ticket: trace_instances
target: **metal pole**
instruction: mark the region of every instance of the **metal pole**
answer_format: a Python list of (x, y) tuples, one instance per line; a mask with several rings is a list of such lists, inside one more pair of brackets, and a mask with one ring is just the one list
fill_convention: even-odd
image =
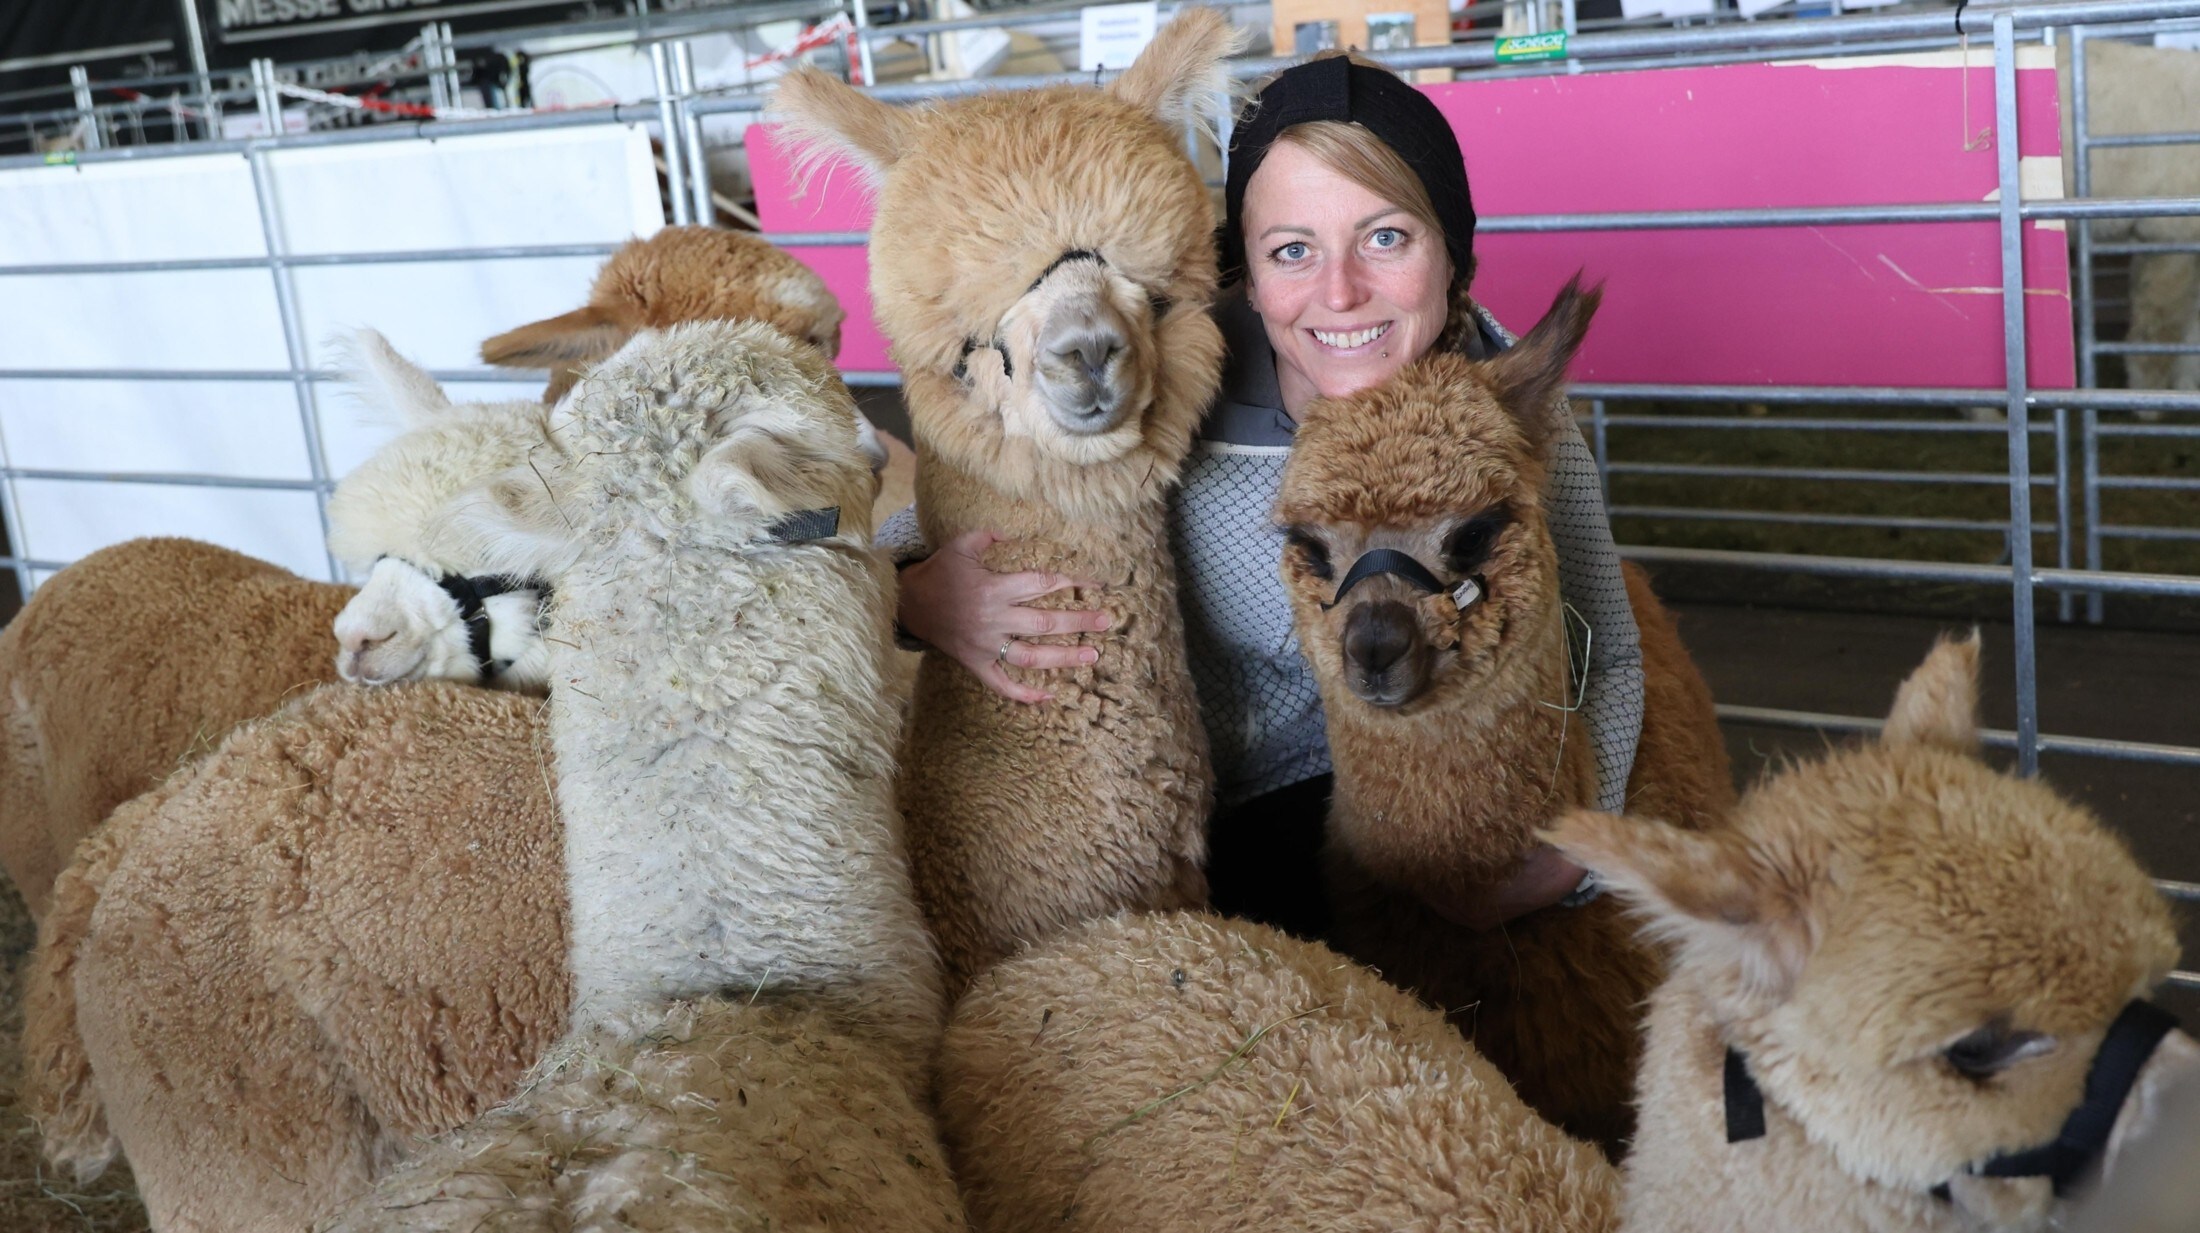
[(848, 0), (852, 23), (855, 27), (858, 63), (862, 79), (861, 84), (868, 86), (876, 84), (872, 51), (868, 34), (867, 0)]
[(691, 221), (691, 202), (687, 192), (680, 138), (680, 114), (669, 56), (663, 42), (654, 42), (648, 47), (656, 91), (663, 158), (666, 172), (671, 221), (674, 225), (685, 225)]
[(2016, 750), (2019, 773), (2029, 777), (2038, 771), (2036, 626), (2034, 606), (2030, 459), (2029, 455), (2023, 242), (2014, 21), (2008, 10), (1994, 13), (1995, 144), (2000, 190), (2001, 269), (2009, 439), (2010, 536), (2012, 615), (2016, 663)]
[(291, 273), (284, 257), (287, 247), (282, 238), (277, 197), (266, 150), (257, 148), (247, 155), (283, 333), (314, 493), (331, 580), (342, 580), (346, 575), (328, 544), (330, 526), (328, 513), (329, 475), (310, 383)]
[(438, 43), (446, 77), (445, 92), (452, 108), (464, 107), (463, 87), (457, 59), (452, 30), (448, 21), (438, 23)]
[(0, 466), (5, 466), (9, 473), (0, 475), (0, 496), (4, 496), (6, 507), (7, 539), (17, 583), (19, 601), (27, 602), (33, 589), (32, 568), (26, 559), (30, 554), (14, 477), (12, 455), (8, 449), (4, 434), (0, 431)]
[(202, 116), (202, 136), (209, 140), (218, 139), (221, 131), (220, 101), (212, 83), (206, 54), (202, 20), (195, 0), (177, 0), (182, 16), (182, 22)]
[(1590, 403), (1592, 412), (1593, 448), (1596, 465), (1598, 469), (1602, 497), (1608, 507), (1611, 502), (1607, 437), (1607, 412), (1605, 399), (1591, 399)]
[(94, 106), (87, 71), (83, 65), (71, 65), (70, 76), (75, 106), (79, 116), (79, 126), (82, 133), (82, 148), (86, 150), (98, 150), (104, 147), (100, 126), (100, 119)]
[(280, 95), (276, 92), (273, 61), (265, 58), (255, 58), (250, 63), (256, 106), (268, 136), (279, 136), (282, 131)]
[[(2054, 453), (2054, 491), (2056, 508), (2057, 567), (2066, 570), (2072, 567), (2069, 418), (2067, 409), (2058, 407), (2053, 410), (2052, 436)], [(2057, 595), (2057, 620), (2066, 624), (2073, 621), (2076, 596), (2066, 592)]]
[[(2097, 306), (2095, 300), (2094, 241), (2090, 220), (2077, 220), (2076, 255), (2079, 293), (2077, 329), (2080, 386), (2097, 387)], [(2085, 531), (2085, 568), (2098, 571), (2102, 566), (2101, 507), (2099, 480), (2098, 411), (2089, 407), (2080, 411), (2081, 486)], [(2073, 105), (2074, 187), (2078, 198), (2091, 197), (2090, 157), (2091, 151), (2087, 65), (2088, 31), (2083, 25), (2071, 28), (2071, 74)], [(2105, 597), (2097, 592), (2086, 595), (2086, 620), (2094, 625), (2104, 621)]]
[(702, 225), (714, 225), (716, 216), (700, 116), (689, 107), (696, 89), (691, 42), (683, 40), (671, 45), (671, 64), (677, 96), (676, 107), (680, 122), (683, 150), (688, 162), (687, 176), (692, 198), (693, 222)]
[(438, 23), (430, 22), (422, 26), (420, 38), (422, 69), (426, 75), (430, 106), (439, 112), (453, 105), (447, 94), (447, 83), (441, 71), (442, 61)]

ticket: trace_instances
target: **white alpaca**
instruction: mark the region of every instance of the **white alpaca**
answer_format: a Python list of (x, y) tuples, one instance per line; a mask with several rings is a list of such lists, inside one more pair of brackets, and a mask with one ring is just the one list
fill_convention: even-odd
[(243, 731), (167, 788), (116, 817), (125, 827), (96, 863), (64, 878), (82, 941), (42, 950), (32, 987), (53, 990), (40, 1039), (82, 1042), (81, 1080), (57, 1103), (79, 1134), (59, 1151), (92, 1159), (104, 1122), (129, 1156), (161, 1228), (293, 1228), (366, 1191), (399, 1155), (511, 1096), (513, 1080), (571, 1030), (640, 1053), (621, 1027), (661, 1016), (667, 998), (709, 996), (829, 1022), (834, 1046), (869, 1050), (902, 1117), (925, 1127), (927, 1077), (943, 1014), (937, 961), (911, 894), (892, 794), (898, 711), (882, 684), (890, 651), (891, 573), (868, 545), (870, 481), (847, 392), (823, 357), (764, 326), (709, 323), (642, 338), (587, 378), (529, 458), (447, 519), (473, 570), (537, 575), (554, 587), (548, 719), (539, 722), (494, 694), (443, 687), (324, 692)]

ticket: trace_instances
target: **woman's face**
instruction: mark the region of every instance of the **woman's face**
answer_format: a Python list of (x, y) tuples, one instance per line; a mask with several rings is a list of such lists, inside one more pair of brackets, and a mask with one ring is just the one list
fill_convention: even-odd
[(1291, 143), (1273, 146), (1247, 185), (1242, 215), (1252, 303), (1275, 350), (1284, 410), (1293, 415), (1316, 397), (1340, 397), (1377, 384), (1432, 347), (1443, 334), (1448, 315), (1451, 265), (1442, 235)]

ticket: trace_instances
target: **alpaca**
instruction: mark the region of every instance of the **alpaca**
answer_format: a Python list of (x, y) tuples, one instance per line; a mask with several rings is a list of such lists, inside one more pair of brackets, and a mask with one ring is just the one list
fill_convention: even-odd
[[(1639, 1093), (1642, 1126), (1623, 1173), (1539, 1118), (1438, 1014), (1321, 947), (1251, 924), (1195, 915), (1126, 916), (1087, 926), (1002, 965), (958, 1006), (943, 1047), (941, 1117), (975, 1227), (990, 1233), (1042, 1229), (1522, 1230), (1549, 1233), (1855, 1229), (1932, 1231), (2037, 1229), (2052, 1195), (2044, 1179), (1972, 1177), (1971, 1166), (2057, 1136), (2112, 1019), (2167, 971), (2177, 952), (2168, 912), (2125, 847), (2086, 811), (1977, 759), (1976, 642), (1942, 644), (1904, 686), (1880, 738), (1780, 772), (1741, 801), (1729, 827), (1699, 832), (1581, 811), (1560, 818), (1551, 841), (1604, 876), (1675, 956), (1652, 1002)], [(2176, 1033), (2160, 1045), (2127, 1109), (2192, 1065), (2194, 1044)], [(1738, 1070), (1737, 1129), (1747, 1135), (1747, 1080), (1761, 1095), (1763, 1134), (1729, 1143), (1725, 1075)]]
[[(1496, 931), (1468, 927), (1476, 894), (1519, 866), (1552, 816), (1597, 801), (1597, 772), (1586, 730), (1570, 708), (1582, 653), (1568, 631), (1541, 500), (1551, 446), (1569, 425), (1564, 376), (1598, 302), (1572, 284), (1520, 343), (1483, 364), (1445, 353), (1419, 361), (1382, 386), (1306, 409), (1284, 477), (1276, 516), (1288, 529), (1281, 571), (1300, 640), (1321, 690), (1336, 775), (1327, 857), (1336, 904), (1336, 946), (1444, 1009), (1539, 1114), (1616, 1152), (1630, 1127), (1626, 1098), (1638, 1049), (1637, 1006), (1658, 979), (1658, 962), (1609, 901), (1535, 911)], [(1628, 569), (1629, 594), (1642, 634), (1646, 681), (1644, 730), (1628, 786), (1629, 809), (1681, 825), (1704, 826), (1733, 805), (1730, 773), (1709, 692), (1644, 579)]]
[(1101, 584), (1053, 594), (1033, 607), (1103, 607), (1112, 621), (1088, 667), (1045, 675), (1011, 667), (1014, 678), (1053, 691), (1046, 703), (1008, 702), (949, 659), (928, 652), (919, 672), (900, 784), (913, 872), (954, 988), (1033, 938), (1122, 907), (1186, 907), (1204, 902), (1204, 826), (1213, 779), (1189, 681), (1165, 523), (1167, 494), (1220, 377), (1221, 336), (1206, 312), (1216, 280), (1212, 203), (1180, 140), (1193, 106), (1211, 95), (1236, 36), (1218, 12), (1190, 8), (1164, 28), (1132, 67), (1110, 85), (971, 96), (899, 111), (807, 69), (784, 78), (773, 105), (809, 157), (847, 156), (878, 181), (871, 273), (874, 304), (903, 376), (918, 451), (917, 510), (924, 535), (935, 545), (977, 528), (1003, 536), (982, 558), (994, 571), (1048, 571)]
[(703, 226), (666, 226), (646, 238), (630, 240), (613, 253), (598, 271), (583, 308), (514, 328), (481, 343), (481, 359), (494, 366), (553, 370), (542, 402), (553, 405), (562, 399), (587, 368), (613, 355), (640, 331), (705, 320), (761, 320), (821, 349), (829, 359), (838, 355), (844, 312), (825, 284), (811, 269), (758, 235)]
[[(35, 1036), (46, 1045), (56, 1161), (94, 1168), (116, 1143), (128, 1152), (157, 1227), (294, 1228), (360, 1195), (413, 1144), (466, 1122), (512, 1094), (522, 1074), (560, 1038), (701, 994), (818, 1009), (879, 1058), (919, 1102), (942, 1013), (936, 962), (911, 893), (891, 801), (896, 711), (882, 686), (890, 620), (888, 569), (868, 548), (869, 471), (856, 449), (852, 402), (822, 355), (764, 325), (707, 323), (641, 337), (579, 385), (534, 456), (449, 510), (479, 569), (540, 576), (555, 587), (547, 721), (486, 692), (439, 687), (320, 692), (232, 736), (218, 752), (118, 816), (62, 882), (73, 909), (49, 923), (32, 976)], [(390, 912), (392, 885), (434, 912)]]
[[(51, 904), (53, 883), (80, 839), (123, 802), (143, 793), (247, 719), (269, 714), (295, 693), (340, 679), (377, 683), (426, 678), (483, 679), (483, 668), (509, 658), (511, 669), (488, 674), (499, 688), (542, 690), (542, 650), (529, 592), (499, 598), (472, 622), (444, 584), (468, 581), (438, 538), (440, 505), (469, 484), (509, 466), (541, 438), (546, 411), (532, 402), (454, 406), (433, 381), (370, 330), (354, 339), (355, 389), (369, 409), (394, 417), (404, 430), (338, 483), (329, 505), (331, 550), (356, 571), (387, 555), (411, 566), (375, 569), (364, 590), (303, 579), (274, 566), (214, 545), (164, 538), (125, 542), (87, 555), (46, 582), (0, 635), (0, 705), (5, 705), (8, 739), (0, 744), (0, 862), (38, 920)], [(477, 641), (489, 644), (488, 666), (473, 654)]]

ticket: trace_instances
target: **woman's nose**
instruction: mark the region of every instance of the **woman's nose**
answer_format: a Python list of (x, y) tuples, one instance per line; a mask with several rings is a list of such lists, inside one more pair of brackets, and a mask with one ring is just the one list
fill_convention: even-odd
[(1345, 312), (1357, 307), (1366, 300), (1362, 270), (1356, 257), (1349, 256), (1329, 264), (1324, 274), (1323, 296), (1325, 307), (1334, 312)]

